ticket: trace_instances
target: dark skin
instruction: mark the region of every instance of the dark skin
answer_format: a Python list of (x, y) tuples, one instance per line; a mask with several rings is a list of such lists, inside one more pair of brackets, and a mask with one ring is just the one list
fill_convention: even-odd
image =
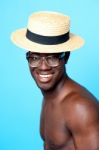
[[(90, 92), (80, 85), (68, 77), (65, 67), (66, 60), (64, 58), (62, 61), (61, 59), (59, 66), (55, 67), (51, 67), (47, 65), (45, 61), (42, 61), (40, 66), (38, 68), (34, 68), (30, 67), (30, 71), (39, 88), (41, 89), (43, 96), (44, 97), (42, 106), (41, 119), (40, 130), (41, 136), (44, 141), (44, 150), (99, 150), (99, 103), (96, 99)], [(40, 74), (46, 75), (50, 75), (50, 76), (47, 81), (44, 77), (40, 77)], [(50, 55), (48, 54), (37, 54), (41, 56), (43, 56)], [(31, 51), (31, 55), (34, 54)]]

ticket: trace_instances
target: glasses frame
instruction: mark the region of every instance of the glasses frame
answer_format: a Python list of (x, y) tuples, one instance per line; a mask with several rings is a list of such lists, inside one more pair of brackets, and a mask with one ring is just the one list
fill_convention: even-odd
[[(29, 50), (26, 54), (26, 58), (29, 64), (32, 68), (38, 68), (40, 65), (40, 63), (38, 63), (38, 66), (32, 66), (29, 62), (29, 58), (33, 58), (34, 57), (30, 56), (30, 52)], [(41, 56), (40, 62), (42, 58), (45, 62), (46, 60), (46, 64), (51, 67), (56, 67), (60, 65), (54, 65), (56, 66), (52, 65), (51, 65), (47, 62), (47, 58), (51, 56), (54, 56), (52, 55), (48, 56)], [(60, 55), (58, 57), (59, 61), (63, 59), (65, 56), (65, 52), (61, 52), (63, 53), (57, 53)]]

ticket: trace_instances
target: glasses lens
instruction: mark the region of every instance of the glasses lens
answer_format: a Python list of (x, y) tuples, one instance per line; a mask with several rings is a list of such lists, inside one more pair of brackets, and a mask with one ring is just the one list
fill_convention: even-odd
[(38, 67), (38, 66), (40, 62), (40, 57), (38, 56), (31, 56), (33, 57), (29, 57), (29, 62), (30, 66), (34, 67)]
[(65, 56), (65, 53), (61, 53), (59, 54), (46, 57), (46, 60), (49, 65), (50, 66), (54, 67), (59, 65), (61, 58), (62, 60)]
[(59, 57), (56, 55), (52, 55), (54, 56), (50, 56), (46, 57), (46, 60), (50, 67), (51, 66), (58, 66), (59, 64)]

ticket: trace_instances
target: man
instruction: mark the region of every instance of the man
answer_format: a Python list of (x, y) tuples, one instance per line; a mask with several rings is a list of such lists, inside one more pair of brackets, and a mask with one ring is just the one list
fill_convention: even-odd
[(27, 58), (31, 74), (36, 82), (38, 87), (40, 88), (44, 98), (42, 107), (41, 118), (40, 130), (41, 136), (44, 141), (44, 150), (99, 150), (99, 104), (95, 97), (88, 91), (83, 87), (71, 79), (67, 74), (65, 66), (69, 58), (70, 52), (75, 49), (79, 48), (83, 45), (84, 41), (82, 38), (74, 34), (70, 33), (70, 21), (69, 17), (57, 12), (38, 12), (32, 14), (29, 18), (28, 26), (27, 30), (26, 28), (15, 31), (12, 35), (12, 41), (17, 45), (27, 50), (26, 58)]

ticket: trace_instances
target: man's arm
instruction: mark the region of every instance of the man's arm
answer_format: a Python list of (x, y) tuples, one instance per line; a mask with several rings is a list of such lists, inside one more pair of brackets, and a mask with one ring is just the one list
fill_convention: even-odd
[(95, 101), (92, 100), (92, 101), (88, 99), (82, 98), (77, 97), (77, 100), (73, 99), (71, 105), (68, 109), (68, 115), (69, 113), (68, 119), (66, 119), (68, 123), (68, 127), (70, 130), (72, 134), (74, 140), (75, 148), (77, 150), (99, 150), (99, 103)]

